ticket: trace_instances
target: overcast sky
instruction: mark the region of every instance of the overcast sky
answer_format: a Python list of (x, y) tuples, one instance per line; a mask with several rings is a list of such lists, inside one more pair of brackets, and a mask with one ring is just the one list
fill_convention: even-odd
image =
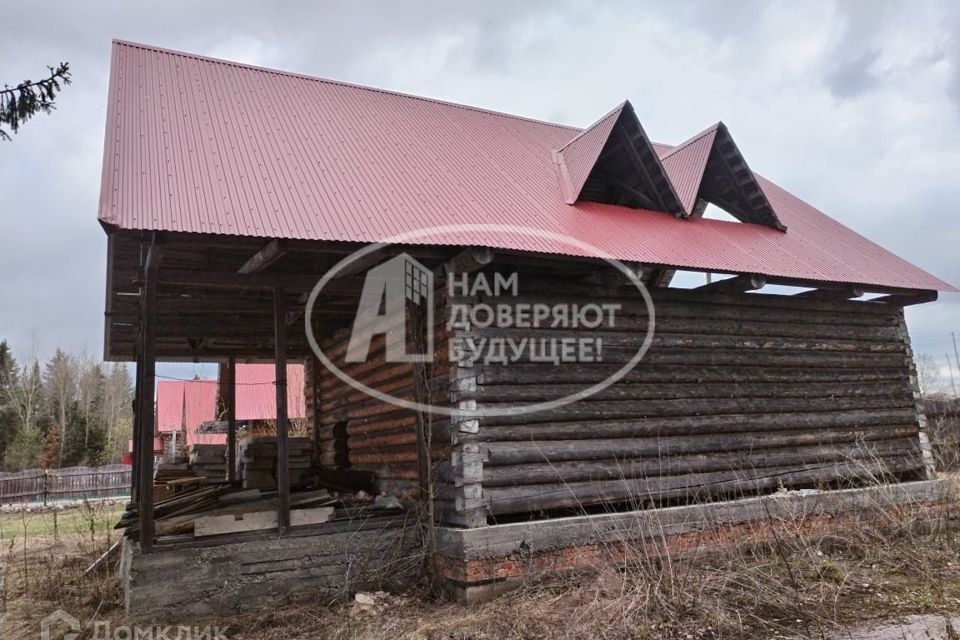
[[(630, 99), (650, 137), (674, 144), (720, 119), (726, 123), (753, 168), (876, 242), (954, 284), (960, 284), (960, 220), (956, 212), (960, 174), (960, 12), (950, 0), (922, 2), (842, 1), (803, 2), (705, 1), (701, 3), (625, 2), (321, 2), (168, 1), (148, 10), (143, 2), (7, 2), (0, 5), (0, 85), (41, 77), (48, 65), (69, 61), (75, 82), (59, 98), (57, 112), (31, 120), (13, 140), (0, 145), (0, 333), (20, 353), (47, 357), (56, 346), (100, 356), (102, 349), (106, 236), (96, 222), (111, 38), (119, 38), (265, 66), (429, 96), (579, 126), (587, 126), (624, 99)], [(944, 363), (952, 330), (960, 331), (960, 296), (946, 294), (936, 303), (913, 308), (907, 313), (916, 352), (929, 352)], [(165, 372), (213, 374), (213, 367), (179, 367)]]

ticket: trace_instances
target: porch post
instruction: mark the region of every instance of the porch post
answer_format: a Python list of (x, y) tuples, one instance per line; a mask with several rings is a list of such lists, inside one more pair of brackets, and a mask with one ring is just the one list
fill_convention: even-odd
[(237, 481), (236, 460), (236, 364), (235, 357), (231, 356), (227, 360), (225, 379), (226, 385), (225, 402), (226, 406), (228, 427), (227, 450), (227, 480), (232, 483)]
[(155, 533), (154, 520), (153, 487), (154, 465), (153, 445), (155, 428), (154, 397), (155, 393), (156, 285), (156, 273), (161, 256), (161, 250), (154, 240), (149, 245), (143, 274), (141, 331), (142, 347), (142, 370), (140, 396), (138, 405), (140, 417), (139, 445), (141, 452), (138, 485), (140, 536), (141, 552), (151, 552)]
[(281, 532), (288, 530), (290, 521), (289, 508), (290, 494), (289, 471), (289, 460), (287, 444), (287, 390), (286, 367), (286, 321), (284, 305), (284, 289), (279, 283), (274, 286), (274, 312), (276, 401), (277, 417), (276, 421), (277, 441), (277, 478), (278, 500), (278, 525)]
[(140, 406), (141, 402), (143, 369), (142, 356), (142, 336), (138, 333), (137, 338), (135, 360), (135, 389), (132, 408), (133, 412), (132, 464), (131, 477), (131, 502), (138, 503), (139, 497), (138, 491), (140, 462), (142, 454), (140, 443), (141, 420)]

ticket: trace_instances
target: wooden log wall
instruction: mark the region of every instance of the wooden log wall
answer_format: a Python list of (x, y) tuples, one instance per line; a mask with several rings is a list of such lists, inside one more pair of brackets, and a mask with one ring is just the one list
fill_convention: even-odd
[[(417, 413), (377, 399), (344, 383), (324, 366), (310, 366), (307, 371), (307, 403), (312, 431), (317, 439), (320, 468), (365, 470), (377, 474), (377, 489), (394, 494), (416, 494), (418, 490), (417, 441)], [(384, 335), (376, 336), (371, 343), (368, 360), (362, 363), (345, 363), (345, 357), (351, 330), (344, 328), (322, 343), (323, 350), (333, 362), (351, 377), (381, 392), (410, 401), (416, 400), (412, 364), (386, 362)], [(449, 366), (442, 308), (435, 310), (435, 357), (426, 370), (431, 397), (446, 399)], [(431, 458), (439, 462), (449, 456), (447, 445), (439, 440), (433, 446)], [(312, 396), (314, 368), (316, 371), (316, 394)], [(438, 421), (443, 417), (427, 416), (428, 420)], [(316, 405), (316, 414), (309, 409)]]
[(572, 509), (675, 504), (697, 500), (727, 498), (794, 488), (851, 486), (878, 478), (908, 480), (928, 477), (921, 413), (917, 409), (913, 365), (901, 307), (867, 302), (814, 300), (762, 294), (722, 294), (670, 289), (653, 290), (657, 327), (650, 351), (638, 366), (617, 383), (586, 400), (535, 414), (488, 416), (489, 410), (555, 399), (601, 381), (628, 361), (642, 342), (648, 314), (638, 295), (618, 297), (587, 284), (545, 280), (521, 283), (521, 301), (563, 304), (598, 302), (597, 295), (621, 305), (614, 329), (506, 329), (458, 327), (453, 334), (458, 338), (595, 336), (602, 338), (602, 362), (554, 365), (521, 360), (507, 365), (480, 361), (451, 373), (454, 406), (477, 408), (479, 422), (451, 437), (463, 457), (480, 462), (469, 469), (474, 479), (465, 483), (462, 470), (447, 473), (462, 490), (453, 499), (461, 518), (447, 518), (450, 523), (476, 525), (489, 517), (500, 520)]

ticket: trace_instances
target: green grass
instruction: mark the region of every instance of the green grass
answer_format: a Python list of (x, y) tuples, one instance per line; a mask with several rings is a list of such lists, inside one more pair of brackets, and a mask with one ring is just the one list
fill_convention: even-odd
[(113, 527), (118, 521), (124, 510), (123, 504), (92, 504), (89, 508), (84, 506), (74, 507), (61, 511), (51, 511), (27, 513), (0, 513), (0, 540), (9, 540), (15, 537), (21, 537), (25, 534), (30, 537), (37, 536), (52, 536), (56, 532), (61, 535), (89, 532), (92, 524), (95, 531), (104, 531)]

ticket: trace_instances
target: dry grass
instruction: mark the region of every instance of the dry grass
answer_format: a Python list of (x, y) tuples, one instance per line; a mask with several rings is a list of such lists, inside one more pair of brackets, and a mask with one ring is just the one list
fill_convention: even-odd
[[(229, 624), (231, 637), (270, 640), (298, 638), (420, 638), (424, 639), (575, 638), (827, 638), (853, 623), (907, 614), (960, 611), (960, 531), (950, 519), (953, 504), (930, 510), (877, 504), (879, 517), (842, 524), (824, 536), (804, 523), (771, 517), (744, 534), (755, 541), (749, 545), (686, 545), (681, 555), (664, 540), (648, 549), (624, 548), (610, 543), (610, 560), (593, 573), (534, 580), (493, 602), (472, 608), (437, 601), (418, 591), (390, 598), (379, 614), (357, 612), (350, 603), (299, 602), (223, 618), (195, 621), (200, 626)], [(3, 593), (8, 612), (0, 625), (0, 638), (37, 638), (39, 618), (60, 607), (85, 620), (122, 621), (121, 592), (114, 574), (85, 578), (83, 569), (116, 538), (114, 532), (94, 526), (102, 514), (89, 513), (91, 528), (55, 538), (51, 535), (6, 539), (2, 550), (6, 579)]]

